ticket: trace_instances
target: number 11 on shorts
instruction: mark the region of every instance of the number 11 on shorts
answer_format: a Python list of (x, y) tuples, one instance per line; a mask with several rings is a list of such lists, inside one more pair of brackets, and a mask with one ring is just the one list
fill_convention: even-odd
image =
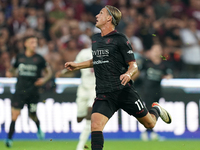
[(143, 107), (144, 109), (144, 107), (141, 101), (138, 99), (139, 100), (135, 101), (135, 103), (137, 106), (139, 110), (140, 111)]

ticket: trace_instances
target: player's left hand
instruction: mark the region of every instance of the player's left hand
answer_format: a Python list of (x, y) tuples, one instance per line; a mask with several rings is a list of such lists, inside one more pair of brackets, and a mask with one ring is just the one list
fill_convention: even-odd
[(128, 74), (123, 74), (120, 76), (121, 84), (125, 86), (131, 79), (130, 75)]
[(46, 81), (45, 80), (44, 78), (38, 78), (36, 82), (33, 84), (36, 86), (40, 86), (44, 85)]

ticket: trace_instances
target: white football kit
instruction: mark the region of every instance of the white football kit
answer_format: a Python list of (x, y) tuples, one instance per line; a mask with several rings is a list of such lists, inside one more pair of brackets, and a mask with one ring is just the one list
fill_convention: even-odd
[[(81, 69), (81, 83), (78, 88), (77, 91), (77, 96), (76, 100), (77, 106), (77, 117), (85, 117), (87, 114), (88, 107), (92, 107), (94, 100), (95, 96), (96, 98), (95, 85), (95, 77), (93, 68), (88, 68), (86, 69)], [(75, 62), (79, 63), (80, 62), (86, 61), (92, 59), (92, 49), (90, 48), (85, 48), (87, 49), (82, 49), (77, 56)]]

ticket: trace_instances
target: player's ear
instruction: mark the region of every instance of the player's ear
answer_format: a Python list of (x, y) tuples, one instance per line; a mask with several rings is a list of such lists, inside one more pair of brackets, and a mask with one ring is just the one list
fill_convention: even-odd
[(107, 22), (111, 21), (112, 23), (112, 16), (108, 15), (107, 18)]

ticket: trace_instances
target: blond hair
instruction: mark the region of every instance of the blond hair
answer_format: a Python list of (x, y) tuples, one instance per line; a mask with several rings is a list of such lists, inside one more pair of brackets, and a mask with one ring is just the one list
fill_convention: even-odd
[(107, 8), (108, 14), (112, 16), (112, 24), (115, 26), (117, 26), (119, 23), (121, 19), (122, 15), (120, 11), (120, 10), (113, 6), (107, 5), (105, 6), (106, 10)]

